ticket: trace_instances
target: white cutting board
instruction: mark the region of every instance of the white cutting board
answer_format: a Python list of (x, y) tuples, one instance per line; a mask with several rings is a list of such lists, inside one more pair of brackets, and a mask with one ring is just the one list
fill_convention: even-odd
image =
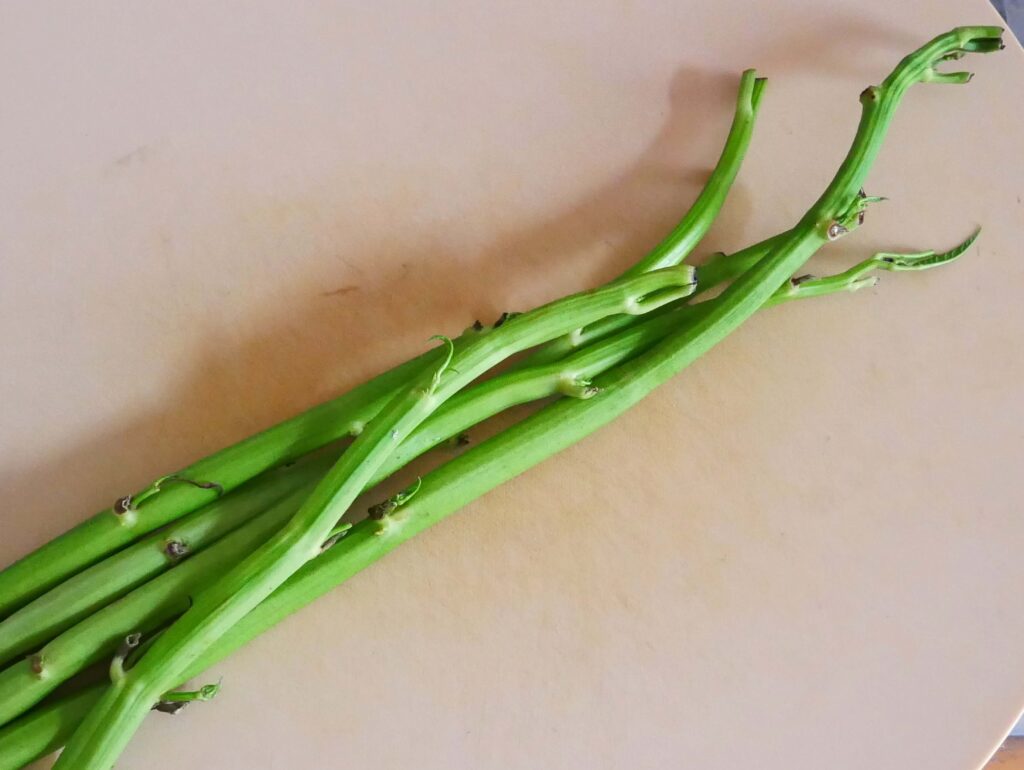
[[(826, 184), (854, 132), (860, 89), (881, 79), (903, 54), (952, 25), (996, 23), (985, 0), (722, 2), (176, 2), (8, 3), (0, 13), (0, 561), (8, 561), (149, 480), (317, 402), (428, 345), (426, 337), (593, 284), (616, 273), (666, 233), (692, 200), (727, 131), (739, 71), (754, 65), (771, 79), (742, 176), (704, 248), (732, 249), (790, 226)], [(969, 60), (978, 77), (967, 87), (915, 87), (900, 112), (867, 190), (892, 199), (871, 212), (866, 228), (824, 252), (817, 269), (836, 270), (880, 248), (948, 248), (982, 223), (980, 242), (956, 266), (920, 275), (887, 276), (876, 290), (768, 311), (622, 420), (448, 520), (216, 668), (225, 685), (215, 703), (147, 721), (119, 768), (471, 768), (962, 769), (980, 766), (1024, 705), (1024, 517), (1020, 516), (1024, 452), (1024, 256), (1020, 247), (1024, 162), (1015, 135), (1024, 119), (1024, 54), (1014, 42), (1002, 55)]]

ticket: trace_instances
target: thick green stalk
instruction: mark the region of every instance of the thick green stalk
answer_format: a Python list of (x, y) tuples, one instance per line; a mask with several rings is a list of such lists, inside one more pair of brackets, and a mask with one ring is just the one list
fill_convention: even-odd
[(119, 552), (65, 581), (0, 622), (0, 664), (6, 663), (17, 655), (26, 653), (169, 568), (196, 554), (223, 536), (246, 522), (294, 489), (307, 488), (330, 467), (321, 462), (301, 462), (293, 468), (272, 470), (232, 493), (191, 514), (174, 525)]
[[(343, 395), (206, 458), (178, 472), (175, 477), (211, 483), (225, 493), (266, 470), (289, 461), (344, 436), (356, 434), (416, 371), (439, 360), (439, 351), (431, 351), (382, 374)], [(154, 484), (132, 497), (138, 510), (119, 515), (112, 508), (103, 511), (0, 572), (0, 618), (24, 605), (56, 584), (134, 540), (210, 502), (218, 490), (179, 483), (167, 486), (154, 496)], [(701, 194), (673, 232), (629, 273), (637, 273), (680, 262), (707, 231), (722, 205), (748, 146), (764, 81), (751, 70), (742, 75), (736, 111), (721, 157)], [(551, 361), (558, 357), (553, 349), (545, 360)]]
[(274, 537), (198, 596), (192, 607), (158, 638), (134, 668), (110, 688), (76, 734), (59, 762), (71, 767), (110, 767), (161, 693), (172, 688), (187, 665), (304, 564), (319, 553), (339, 519), (398, 444), (448, 398), (507, 357), (613, 313), (642, 314), (693, 292), (693, 268), (676, 266), (613, 282), (605, 287), (559, 300), (518, 316), (493, 331), (467, 343), (457, 354), (448, 340), (449, 358), (434, 373), (414, 379), (409, 388), (394, 398), (359, 435), (294, 516)]
[[(282, 619), (335, 587), (353, 573), (344, 546), (336, 546), (306, 565), (215, 643), (191, 665), (182, 680), (197, 676)], [(0, 770), (14, 770), (59, 748), (101, 696), (105, 686), (100, 684), (35, 709), (0, 731)], [(920, 270), (947, 263), (959, 257), (975, 239), (976, 233), (954, 249), (943, 253), (927, 252), (911, 255), (880, 253), (837, 276), (788, 282), (765, 304), (773, 305), (792, 300), (858, 290), (875, 284), (867, 276), (867, 270)], [(633, 339), (641, 345), (708, 312), (715, 300), (696, 305), (679, 307), (672, 318), (666, 314), (643, 320), (627, 331), (644, 330)], [(617, 358), (596, 353), (603, 347), (610, 352), (620, 350), (626, 339), (622, 332), (617, 345), (610, 339), (566, 360), (564, 376), (600, 359), (610, 366)], [(478, 474), (487, 474), (487, 463), (503, 458), (502, 454), (493, 452), (492, 443), (468, 451), (460, 463), (475, 464)], [(444, 480), (446, 475), (434, 472), (424, 478), (421, 488), (429, 493), (438, 485), (458, 483)], [(529, 446), (511, 434), (511, 440), (504, 445), (505, 457), (517, 457)], [(450, 486), (444, 486), (434, 495), (446, 505), (437, 513), (438, 517), (446, 515), (447, 506), (456, 505), (456, 498), (450, 495)], [(532, 442), (545, 441), (545, 433), (535, 427), (523, 434)], [(494, 412), (489, 399), (480, 403), (485, 417)], [(535, 367), (534, 371), (543, 382), (551, 382), (543, 373), (546, 367)], [(504, 480), (499, 476), (490, 476), (491, 488)], [(556, 430), (558, 422), (547, 420), (547, 431)], [(544, 422), (546, 418), (535, 416), (529, 419), (536, 423)], [(631, 350), (626, 359), (642, 351), (639, 347)], [(589, 359), (583, 359), (586, 353), (595, 354)], [(445, 405), (453, 405), (458, 395)], [(576, 412), (578, 407), (564, 407)], [(453, 478), (449, 467), (447, 479)]]
[[(89, 666), (107, 658), (126, 636), (135, 633), (152, 631), (182, 614), (189, 606), (191, 596), (199, 594), (208, 582), (248, 555), (283, 525), (294, 513), (308, 493), (308, 489), (300, 487), (282, 498), (264, 512), (195, 556), (140, 587), (128, 595), (96, 612), (50, 641), (36, 653), (0, 671), (0, 726), (22, 714), (61, 684)], [(319, 462), (321, 473), (327, 471), (328, 463)]]
[(889, 252), (880, 252), (839, 274), (818, 278), (810, 275), (798, 277), (786, 283), (772, 298), (772, 304), (792, 299), (816, 297), (843, 291), (856, 291), (876, 284), (878, 279), (874, 272), (881, 270), (895, 272), (926, 270), (957, 260), (974, 242), (980, 233), (980, 228), (954, 248), (944, 252), (927, 251), (908, 254)]

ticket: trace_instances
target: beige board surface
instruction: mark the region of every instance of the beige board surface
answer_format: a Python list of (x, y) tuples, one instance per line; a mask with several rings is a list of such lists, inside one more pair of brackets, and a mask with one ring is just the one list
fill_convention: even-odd
[[(32, 3), (6, 6), (0, 31), (0, 168), (0, 562), (9, 561), (150, 479), (271, 424), (425, 348), (427, 337), (606, 280), (656, 242), (692, 201), (726, 134), (739, 71), (755, 65), (770, 81), (748, 158), (723, 214), (699, 253), (736, 248), (791, 225), (827, 182), (854, 132), (860, 89), (881, 79), (903, 54), (949, 26), (997, 21), (984, 1), (599, 2)], [(331, 768), (919, 768), (961, 770), (982, 765), (1024, 705), (1021, 478), (1024, 461), (1024, 261), (1020, 250), (1024, 55), (1014, 41), (1002, 55), (972, 59), (970, 87), (917, 86), (900, 111), (867, 189), (892, 199), (871, 212), (865, 229), (825, 250), (815, 266), (834, 270), (879, 248), (947, 248), (982, 223), (980, 242), (955, 267), (918, 275), (887, 275), (876, 290), (769, 310), (611, 427), (470, 506), (215, 668), (225, 687), (214, 703), (148, 720), (118, 767)]]

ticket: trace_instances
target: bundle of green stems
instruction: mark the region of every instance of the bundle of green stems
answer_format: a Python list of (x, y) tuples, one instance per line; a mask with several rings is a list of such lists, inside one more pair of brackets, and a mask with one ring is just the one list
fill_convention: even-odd
[[(214, 697), (216, 684), (191, 691), (177, 689), (257, 635), (458, 509), (609, 422), (706, 352), (757, 311), (790, 301), (873, 287), (879, 271), (916, 271), (950, 263), (966, 251), (978, 233), (947, 252), (878, 253), (842, 272), (822, 277), (800, 274), (804, 264), (818, 249), (864, 225), (866, 208), (883, 199), (865, 195), (863, 184), (902, 96), (916, 82), (966, 83), (970, 73), (941, 71), (938, 64), (1002, 48), (1000, 27), (960, 27), (939, 36), (902, 60), (884, 82), (861, 93), (862, 116), (850, 149), (830, 184), (801, 219), (782, 232), (732, 254), (714, 254), (697, 269), (684, 263), (715, 221), (747, 151), (765, 84), (751, 69), (741, 76), (735, 114), (720, 158), (700, 195), (671, 234), (620, 277), (604, 285), (519, 314), (505, 314), (492, 325), (476, 322), (456, 338), (438, 337), (431, 349), (334, 399), (126, 495), (96, 515), (0, 572), (0, 770), (19, 768), (64, 745), (57, 768), (101, 770), (111, 767), (145, 716)], [(404, 489), (361, 513), (351, 510), (354, 499), (439, 445), (457, 444), (460, 451)], [(527, 416), (482, 442), (461, 447), (475, 426), (516, 405), (533, 405)]]

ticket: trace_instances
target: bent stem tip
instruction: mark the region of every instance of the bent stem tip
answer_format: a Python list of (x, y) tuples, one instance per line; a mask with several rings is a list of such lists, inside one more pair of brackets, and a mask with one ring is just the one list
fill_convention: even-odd
[(221, 686), (221, 681), (205, 685), (198, 690), (188, 691), (175, 691), (164, 693), (158, 702), (153, 706), (152, 710), (171, 715), (176, 715), (188, 705), (193, 702), (206, 702), (211, 700), (219, 693)]
[(879, 252), (841, 273), (820, 278), (808, 275), (799, 276), (790, 280), (774, 294), (768, 304), (776, 304), (786, 300), (807, 298), (844, 291), (853, 292), (876, 285), (879, 277), (871, 273), (881, 270), (896, 272), (925, 270), (953, 262), (965, 253), (981, 233), (979, 228), (966, 239), (951, 249), (943, 252), (928, 251), (912, 253)]

